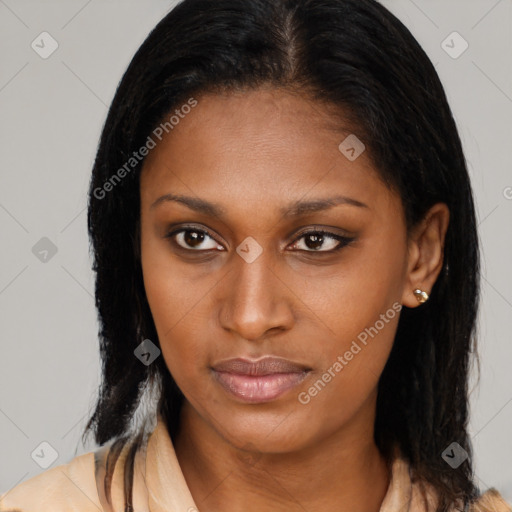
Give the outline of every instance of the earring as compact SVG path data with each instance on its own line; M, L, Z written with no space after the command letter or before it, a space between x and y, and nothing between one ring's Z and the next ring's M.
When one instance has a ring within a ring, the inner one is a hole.
M419 289L415 289L413 292L417 299L420 304L422 304L426 302L429 298L429 296L426 292Z

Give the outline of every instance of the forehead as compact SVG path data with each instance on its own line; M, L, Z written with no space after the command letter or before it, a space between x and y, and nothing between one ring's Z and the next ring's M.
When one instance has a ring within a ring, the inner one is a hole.
M210 94L197 97L197 105L180 119L147 156L141 178L141 190L143 201L153 198L159 193L177 191L191 195L223 195L227 201L239 201L242 196L248 201L262 199L277 201L281 198L295 199L309 192L315 196L323 192L337 192L347 195L354 195L364 201L385 188L365 151L353 162L340 151L339 146L352 133L334 107L316 102L288 91L276 89L259 89L250 91L225 94Z

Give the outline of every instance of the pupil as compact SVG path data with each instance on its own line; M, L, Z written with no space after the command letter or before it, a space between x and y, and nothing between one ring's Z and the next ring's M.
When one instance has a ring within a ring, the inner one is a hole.
M185 234L184 239L185 237L185 242L190 246L195 247L196 245L200 245L201 243L204 239L204 233L200 233L193 231L186 231Z
M323 235L311 234L306 236L306 244L308 248L312 249L316 249L322 246L323 240ZM309 241L313 241L313 243L311 244L307 242Z

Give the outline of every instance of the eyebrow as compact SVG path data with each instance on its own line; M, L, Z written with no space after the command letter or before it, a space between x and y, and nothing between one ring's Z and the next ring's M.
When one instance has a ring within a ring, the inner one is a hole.
M358 200L346 196L338 195L327 198L322 198L306 201L296 201L280 209L281 218L297 217L308 213L312 213L327 210L335 206L344 204L362 208L369 208L368 205ZM226 213L226 209L217 203L213 203L202 199L182 195L170 194L166 194L155 200L150 206L150 210L154 209L160 204L167 202L177 202L182 204L193 210L208 216L215 216L220 217Z

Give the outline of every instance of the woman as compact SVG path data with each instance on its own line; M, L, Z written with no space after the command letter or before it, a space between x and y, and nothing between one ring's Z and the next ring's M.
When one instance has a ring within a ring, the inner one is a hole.
M479 258L473 198L460 140L441 83L429 59L403 24L374 0L184 0L159 23L135 55L118 88L100 140L89 192L89 230L94 252L103 380L96 408L85 430L103 447L35 477L3 495L0 510L230 511L503 511L511 509L494 488L482 494L474 482L471 444L468 434L467 380L478 304ZM133 420L144 395L156 399L156 411L135 428Z

